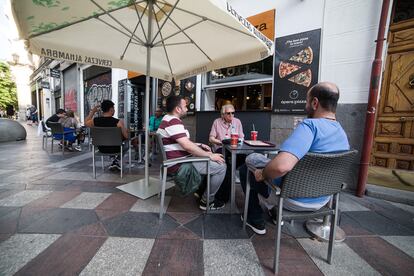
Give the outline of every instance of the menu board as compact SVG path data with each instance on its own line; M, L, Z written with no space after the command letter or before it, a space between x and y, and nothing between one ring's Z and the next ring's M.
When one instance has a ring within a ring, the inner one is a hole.
M126 79L118 81L118 118L120 119L124 119L125 115L125 95L127 91L128 80Z
M132 132L133 131L141 130L143 125L143 118L142 114L143 110L144 92L145 88L143 86L133 85L129 85L130 105L130 109L128 113L130 119L129 120L129 128Z
M318 82L319 60L321 29L319 29L278 38L275 41L275 60L274 73L273 96L273 112L278 113L303 114L307 112L305 110L307 90Z
M192 116L195 112L195 105L196 85L197 77L195 76L180 81L180 95L185 99L188 110L187 114Z
M170 95L182 96L186 100L186 104L188 109L187 115L193 115L195 112L195 105L196 85L197 77L196 76L187 78L180 81L176 87L175 82L171 82L159 80L159 87L158 92L159 90L158 101L158 106L165 110L166 104L166 100Z

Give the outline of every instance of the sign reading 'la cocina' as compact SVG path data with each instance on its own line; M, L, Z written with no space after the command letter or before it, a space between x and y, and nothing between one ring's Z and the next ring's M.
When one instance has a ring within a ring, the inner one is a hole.
M234 17L243 25L253 34L258 38L264 42L270 51L272 50L272 48L273 42L270 40L263 34L258 30L245 18L237 13L237 11L233 9L233 8L228 2L227 4L227 11Z
M44 48L41 48L41 55L47 57L55 59L60 59L81 63L85 63L103 66L107 67L111 67L112 65L112 61L110 60L98 58L96 57L84 56L77 54L69 53L57 50Z

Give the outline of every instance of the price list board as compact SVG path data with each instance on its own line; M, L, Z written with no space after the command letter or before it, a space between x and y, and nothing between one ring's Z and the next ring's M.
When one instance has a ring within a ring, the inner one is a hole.
M125 96L127 93L128 80L126 79L118 81L118 109L117 107L118 113L118 118L120 119L124 119L125 117L125 109L126 105L125 100Z
M143 87L134 85L128 85L129 96L130 102L128 114L130 119L129 120L129 127L131 131L136 131L142 129L143 121L143 107L144 95L144 91Z

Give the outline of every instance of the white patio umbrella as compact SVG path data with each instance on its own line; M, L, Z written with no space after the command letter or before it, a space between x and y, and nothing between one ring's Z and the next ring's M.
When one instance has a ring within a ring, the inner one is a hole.
M12 9L21 39L26 39L28 48L32 53L51 58L101 66L127 69L146 73L146 99L145 103L146 141L148 141L149 103L149 81L151 77L167 80L178 80L215 69L249 63L268 57L273 52L273 43L258 31L229 4L223 0L144 0L140 1L130 0L12 0ZM142 198L147 198L158 192L158 183L152 186L148 173L148 158L146 158L145 177L140 183L145 185L134 185L135 194ZM145 146L145 156L148 157L148 142Z

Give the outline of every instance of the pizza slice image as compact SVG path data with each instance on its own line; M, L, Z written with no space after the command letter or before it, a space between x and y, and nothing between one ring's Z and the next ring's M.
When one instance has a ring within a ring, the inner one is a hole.
M307 64L311 64L313 60L313 52L311 47L308 47L300 51L295 55L290 58L289 59L289 60L301 63Z
M287 62L282 61L279 65L279 76L280 78L284 78L294 72L300 69L301 69L301 67L297 65L292 64Z
M310 69L306 69L308 70L299 73L295 75L288 79L288 81L307 87L309 87L311 83L312 79L312 73Z

